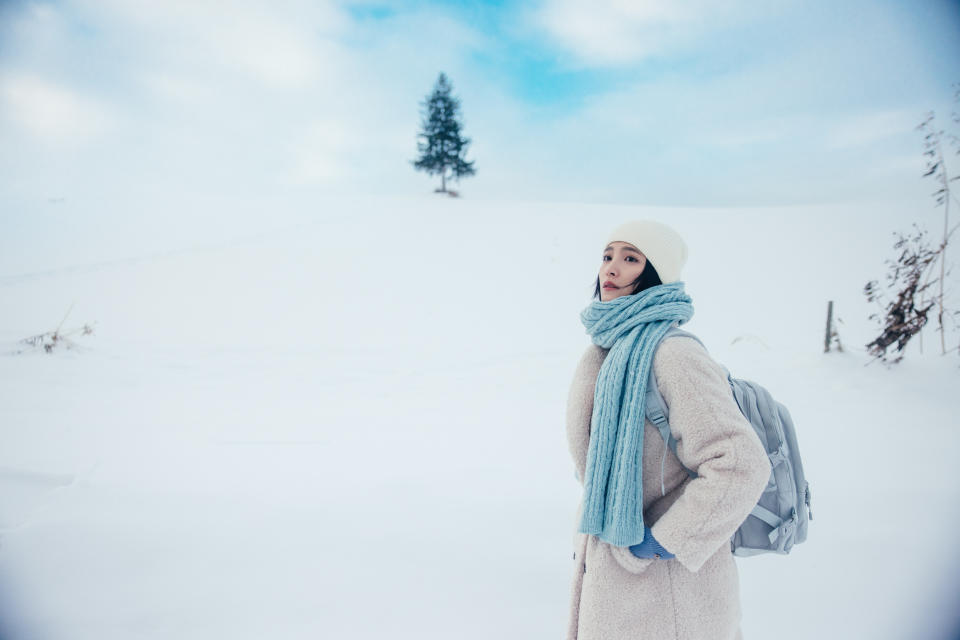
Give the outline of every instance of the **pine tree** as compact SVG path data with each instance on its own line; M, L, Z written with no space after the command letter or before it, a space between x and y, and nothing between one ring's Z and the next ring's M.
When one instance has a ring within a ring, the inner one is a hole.
M461 136L460 101L451 95L452 87L445 74L441 72L430 95L422 103L422 116L421 131L418 135L418 150L420 157L413 162L414 167L431 175L441 175L441 187L435 191L447 193L446 182L448 174L459 181L460 177L475 175L474 161L466 161L464 157L471 139Z

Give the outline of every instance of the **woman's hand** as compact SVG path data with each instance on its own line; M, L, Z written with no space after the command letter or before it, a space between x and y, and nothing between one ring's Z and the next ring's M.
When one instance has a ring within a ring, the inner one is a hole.
M644 533L644 540L639 544L630 546L629 549L632 554L639 558L648 558L664 559L673 558L674 555L665 549L654 537L651 528L645 526Z

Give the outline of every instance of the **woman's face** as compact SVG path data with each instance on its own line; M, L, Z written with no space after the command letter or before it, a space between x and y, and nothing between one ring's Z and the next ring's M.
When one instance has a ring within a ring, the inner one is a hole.
M601 301L609 301L621 296L632 294L634 289L631 285L640 275L646 264L646 256L630 243L616 241L609 244L603 252L601 267L598 275L600 284L600 292Z

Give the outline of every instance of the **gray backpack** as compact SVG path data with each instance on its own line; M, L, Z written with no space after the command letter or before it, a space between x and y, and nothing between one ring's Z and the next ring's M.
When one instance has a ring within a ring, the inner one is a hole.
M787 554L794 545L806 540L808 521L812 519L810 508L810 489L804 475L793 423L786 408L774 400L766 389L753 382L733 378L727 370L727 376L735 399L741 411L753 427L766 449L772 468L770 478L758 503L731 538L732 552L738 556L749 556L767 552ZM658 429L671 450L676 454L677 442L670 432L667 406L658 388L652 365L645 400L646 416ZM673 327L663 337L686 336L703 343L692 334ZM698 476L694 471L686 469L692 478ZM662 475L666 454L665 449L661 469Z

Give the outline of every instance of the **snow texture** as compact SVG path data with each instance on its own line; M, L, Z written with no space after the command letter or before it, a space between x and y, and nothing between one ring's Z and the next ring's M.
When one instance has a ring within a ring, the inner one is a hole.
M53 640L261 638L557 638L565 631L571 563L570 540L579 488L565 444L563 411L573 369L588 340L577 314L589 301L605 233L626 218L655 217L678 228L692 249L684 280L697 310L689 327L736 376L760 381L792 411L814 499L809 539L789 556L739 559L746 638L764 638L776 627L778 639L951 637L960 565L955 533L960 520L958 357L940 357L933 331L893 369L870 361L863 348L874 332L861 291L866 280L881 277L894 231L910 224L902 211L847 206L764 209L686 209L409 198L319 199L309 207L283 200L171 199L165 202L14 203L6 208L0 247L0 580L0 638ZM73 304L64 329L96 321L94 335L73 337L78 349L10 355L22 338L53 329ZM835 300L845 353L822 354L826 303Z

